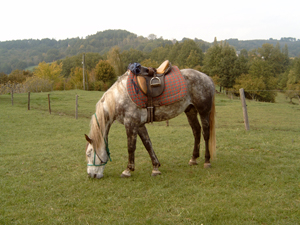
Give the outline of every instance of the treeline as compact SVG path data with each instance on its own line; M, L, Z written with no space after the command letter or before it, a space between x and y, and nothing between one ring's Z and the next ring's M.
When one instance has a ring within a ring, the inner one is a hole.
M165 40L162 38L157 38L155 34L150 34L147 38L131 33L125 30L108 30L85 37L87 38L74 38L63 40L46 39L38 40L31 39L0 42L0 72L8 74L17 69L22 70L32 66L35 66L44 61L48 63L68 57L74 56L81 53L88 52L98 53L101 55L106 54L113 46L118 46L121 51L133 49L148 53L159 47L164 47L167 45L172 45L176 43L176 40ZM300 41L289 37L278 40L271 39L267 40L259 40L241 41L237 39L230 39L225 41L233 46L238 51L245 49L248 51L259 48L266 43L276 45L278 41L282 47L287 44L290 50L289 55L291 57L295 57L300 55ZM194 40L204 53L205 53L212 44L196 38ZM178 42L185 42L185 38Z
M289 49L289 57L296 57L300 56L300 39L296 40L296 38L288 37L284 37L279 40L278 40L271 38L267 40L245 40L231 39L225 40L228 44L233 46L238 51L242 51L240 50L245 49L248 51L259 48L260 47L264 44L271 44L275 46L278 42L282 47L286 45L287 45Z
M87 38L75 38L63 40L46 39L38 40L21 40L0 42L0 72L8 74L17 69L22 70L31 66L35 66L44 61L47 62L52 62L66 57L70 57L85 52L94 52L102 55L108 52L112 47L117 46L119 47L121 51L132 49L134 49L145 52L150 52L156 47L174 44L169 40L165 40L161 38L158 38L154 35L148 35L151 37L149 38L142 37L124 30L107 30L85 37ZM199 40L196 41L203 46L204 50L208 48L209 44Z
M106 90L114 83L118 76L125 72L129 63L138 62L145 66L157 68L164 60L168 59L180 68L192 68L203 72L211 76L215 83L220 87L220 91L238 93L238 88L244 88L248 97L255 100L273 102L275 101L276 92L274 90L284 91L289 98L299 98L300 94L300 59L296 57L292 59L289 56L289 49L287 45L282 48L278 41L275 45L267 43L256 49L249 51L244 49L237 53L236 49L227 42L219 42L215 39L214 43L204 53L202 44L186 38L183 42L179 42L159 46L148 52L131 48L127 50L121 50L119 46L112 47L107 53L102 54L91 52L86 53L80 53L74 56L64 58L51 63L41 62L32 72L19 70L15 70L9 75L0 72L0 81L2 93L8 92L13 86L20 91L39 91L76 89L95 90ZM83 73L83 54L85 59L85 69Z

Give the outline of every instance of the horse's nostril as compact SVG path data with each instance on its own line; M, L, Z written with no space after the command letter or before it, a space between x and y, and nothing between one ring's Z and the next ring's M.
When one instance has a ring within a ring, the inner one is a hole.
M94 174L94 178L98 177L96 176L98 175Z

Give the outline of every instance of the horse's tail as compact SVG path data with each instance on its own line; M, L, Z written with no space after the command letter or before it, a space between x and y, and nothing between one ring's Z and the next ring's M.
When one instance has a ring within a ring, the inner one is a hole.
M209 147L210 155L211 159L212 159L216 157L216 141L215 124L215 94L213 98L212 106L209 119L210 130Z

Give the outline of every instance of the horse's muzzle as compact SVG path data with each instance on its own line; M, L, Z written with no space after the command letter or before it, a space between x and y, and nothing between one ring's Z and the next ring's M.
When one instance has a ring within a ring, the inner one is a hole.
M88 175L90 178L94 178L101 179L103 176L103 174L98 174L88 173Z

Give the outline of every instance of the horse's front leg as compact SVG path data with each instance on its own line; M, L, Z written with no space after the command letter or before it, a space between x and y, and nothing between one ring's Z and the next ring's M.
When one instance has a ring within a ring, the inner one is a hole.
M139 127L138 132L138 134L142 141L145 147L148 152L152 162L153 168L152 172L152 176L160 175L162 173L157 169L160 167L160 163L153 149L152 144L150 139L146 128L144 124L142 127Z
M126 170L123 171L121 175L121 177L130 177L131 175L130 171L134 171L135 167L134 160L135 162L135 156L134 156L136 148L136 144L138 128L136 125L136 127L129 124L130 125L125 125L127 136L128 155L128 164Z

